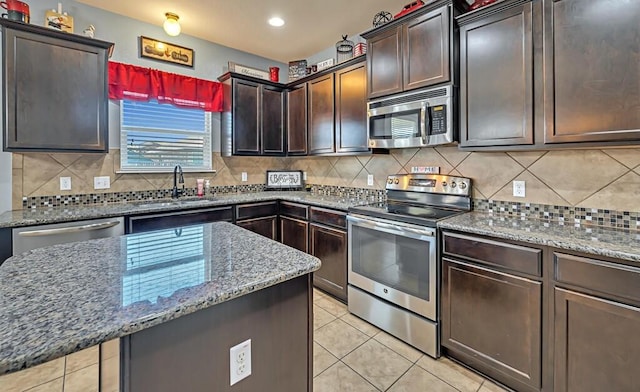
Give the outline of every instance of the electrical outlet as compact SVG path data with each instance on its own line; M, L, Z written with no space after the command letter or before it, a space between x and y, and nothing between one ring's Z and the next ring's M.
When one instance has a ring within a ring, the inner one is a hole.
M516 197L525 197L526 194L525 181L513 181L513 196Z
M60 177L60 190L71 190L71 177Z
M251 339L250 339L230 348L230 384L231 386L237 383L251 374Z
M307 173L305 170L303 173L303 180L306 181L307 181Z
M110 177L108 176L101 176L99 177L94 177L94 189L98 190L99 189L109 189L110 187Z
M241 175L241 180L242 182L246 182L248 181L248 177L247 172L242 172Z
M367 185L369 186L373 186L374 184L374 178L373 174L368 174L367 179Z

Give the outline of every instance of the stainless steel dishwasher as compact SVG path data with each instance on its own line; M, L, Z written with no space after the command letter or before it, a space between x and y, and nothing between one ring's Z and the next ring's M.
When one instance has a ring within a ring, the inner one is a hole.
M29 250L57 244L81 241L100 238L119 236L124 234L124 217L115 217L112 218L78 221L17 228L12 230L12 240L13 256Z

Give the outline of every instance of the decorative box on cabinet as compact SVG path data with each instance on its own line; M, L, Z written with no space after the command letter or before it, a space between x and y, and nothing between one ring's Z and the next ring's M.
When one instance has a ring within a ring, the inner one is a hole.
M61 32L31 24L18 23L0 17L2 28L4 113L4 151L23 152L108 152L108 109L107 64L109 52L114 44L83 36Z

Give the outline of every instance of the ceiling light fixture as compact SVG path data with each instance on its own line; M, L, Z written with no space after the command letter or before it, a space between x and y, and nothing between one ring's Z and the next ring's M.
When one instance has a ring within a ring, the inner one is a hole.
M178 21L180 17L174 13L168 12L164 14L166 18L163 25L164 31L170 36L178 36L181 31L181 27Z
M278 17L273 17L267 21L272 26L276 27L280 27L284 25L285 23L283 19Z

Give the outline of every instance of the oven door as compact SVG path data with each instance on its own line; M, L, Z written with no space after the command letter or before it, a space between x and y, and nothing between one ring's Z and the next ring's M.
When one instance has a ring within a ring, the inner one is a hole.
M348 215L348 280L350 284L429 319L436 321L437 297L436 231L431 228L357 215Z
M368 124L369 148L390 148L419 147L427 145L427 103L424 101L411 102L389 106L371 108L371 103L368 112Z

